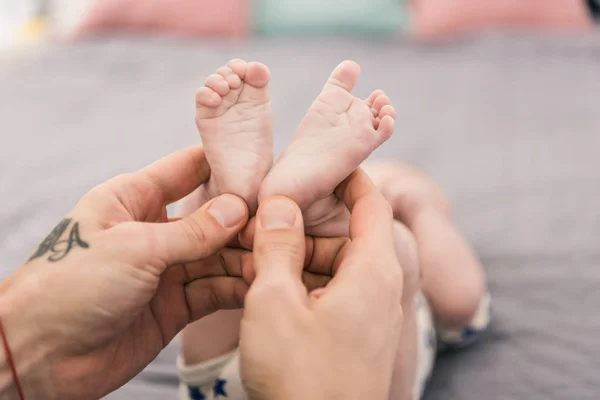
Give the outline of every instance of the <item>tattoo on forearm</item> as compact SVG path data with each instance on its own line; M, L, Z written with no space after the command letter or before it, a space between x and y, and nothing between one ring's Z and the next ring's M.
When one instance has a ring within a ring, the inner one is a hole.
M41 243L34 254L33 254L28 261L46 256L46 254L50 253L47 260L51 262L57 262L65 258L74 248L79 247L86 249L89 248L89 244L81 239L79 231L79 223L75 222L71 228L66 239L59 240L68 229L72 222L72 219L68 218L62 220Z

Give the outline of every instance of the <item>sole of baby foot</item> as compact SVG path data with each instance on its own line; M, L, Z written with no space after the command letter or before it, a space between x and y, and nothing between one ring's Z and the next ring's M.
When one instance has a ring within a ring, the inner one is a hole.
M318 97L312 105L295 134L292 143L275 164L263 183L259 193L259 200L274 195L284 195L296 201L305 213L307 232L327 236L329 229L325 226L332 217L336 219L334 231L338 231L341 226L347 232L347 226L339 217L343 212L339 207L343 207L333 193L337 186L355 170L369 155L391 137L395 122L395 111L389 99L383 91L376 91L364 101L351 94L360 76L360 66L352 61L344 61L335 69Z
M204 86L196 92L196 124L201 136L208 161L212 171L210 180L205 184L207 192L213 197L226 193L238 195L246 201L252 213L256 210L258 191L263 180L273 164L273 136L271 102L269 87L270 71L265 65L236 59L229 62L207 78Z

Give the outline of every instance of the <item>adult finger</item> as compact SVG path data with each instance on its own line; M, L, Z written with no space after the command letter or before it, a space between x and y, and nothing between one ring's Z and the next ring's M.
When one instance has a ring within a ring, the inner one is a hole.
M361 241L365 241L372 245L389 249L393 241L391 233L393 224L393 214L390 206L383 196L364 171L358 169L340 184L336 190L336 194L345 204L348 209L351 213L350 226L350 237L353 242L357 240Z
M181 199L196 190L199 186L207 181L210 176L210 168L206 159L203 147L193 147L179 151L164 158L146 167L130 176L132 181L148 180L154 184L157 190L161 193L165 203L169 204Z
M190 310L190 322L192 322L220 310L241 309L244 305L244 300L249 289L249 286L243 279L234 277L217 277L196 280L190 283L185 286L185 293L186 301Z
M337 266L335 261L339 254L351 241L347 238L314 238L310 236L305 236L305 246L304 269L302 273L304 282L308 290L323 286L322 282L327 282L335 275ZM229 275L242 276L248 283L252 283L256 277L254 265L253 252L246 250L228 248L219 252L220 264L225 265L225 267L218 265L213 259L210 270L212 274L220 274L225 268ZM209 269L204 266L202 270L205 275Z
M252 250L254 245L254 237L256 230L256 217L251 217L244 229L239 233L238 238L239 242L242 247L248 250Z
M305 256L305 241L302 215L298 205L288 198L280 196L274 196L263 201L258 210L256 221L256 230L254 242L253 260L256 278L250 290L247 310L249 314L269 309L274 313L285 312L284 309L290 304L290 300L294 302L304 301L307 295L301 279Z
M252 282L250 269L252 268L252 264L251 260L252 256L251 252L242 249L226 247L203 259L182 264L177 268L183 268L182 283L186 284L198 279L217 277L231 277L242 278L249 283Z
M108 218L112 224L130 221L162 221L166 220L165 206L191 193L210 177L210 169L202 148L196 147L177 152L137 172L120 175L100 185L89 191L73 210L73 214L82 218L89 218L91 209L93 212L93 219L100 222L100 226L105 227Z
M181 268L177 279L184 285L200 279L224 277L242 278L248 285L252 284L256 277L253 264L253 252L236 248L224 248L208 258L189 263L179 265L172 268ZM336 248L342 244L342 239L327 239L328 243L324 246L318 245L324 248L314 255L307 251L307 257L305 261L305 268L302 274L302 280L308 291L324 287L332 279L332 260L337 252Z
M337 298L341 300L346 296L358 296L365 305L375 306L385 298L389 300L391 306L396 304L396 298L402 293L402 272L396 256L393 237L393 216L390 206L364 172L359 169L339 186L337 193L351 212L350 229L351 243L344 249L344 253L336 261L335 266L339 268L327 290L339 292Z
M248 220L248 209L243 200L233 195L223 195L214 199L192 214L176 221L165 223L127 223L118 225L110 230L115 245L129 252L138 262L147 263L154 261L153 265L158 265L162 268L174 264L191 262L208 257L224 247L236 236ZM137 239L132 242L131 238Z
M299 278L304 264L305 248L303 221L300 209L292 200L281 196L276 196L263 202L258 211L255 223L254 256L254 264L257 276L264 275L264 276L280 274Z

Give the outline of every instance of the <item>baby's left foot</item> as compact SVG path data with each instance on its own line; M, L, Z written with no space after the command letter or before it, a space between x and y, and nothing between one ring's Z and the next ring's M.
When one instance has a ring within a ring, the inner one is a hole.
M320 94L309 110L296 133L293 142L275 164L265 179L260 189L259 200L274 195L284 195L295 201L303 211L307 233L316 236L346 236L348 232L349 212L334 194L336 187L345 179L376 149L392 136L395 120L395 112L387 96L381 91L376 91L366 100L357 99L351 93L359 78L360 68L355 62L345 61L336 68Z

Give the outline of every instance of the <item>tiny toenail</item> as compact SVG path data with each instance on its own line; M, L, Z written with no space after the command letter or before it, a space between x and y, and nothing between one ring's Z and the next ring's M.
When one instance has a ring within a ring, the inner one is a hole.
M260 211L260 219L262 228L267 230L288 229L292 227L296 221L297 213L297 207L291 200L283 198L277 198L270 200L264 205Z

